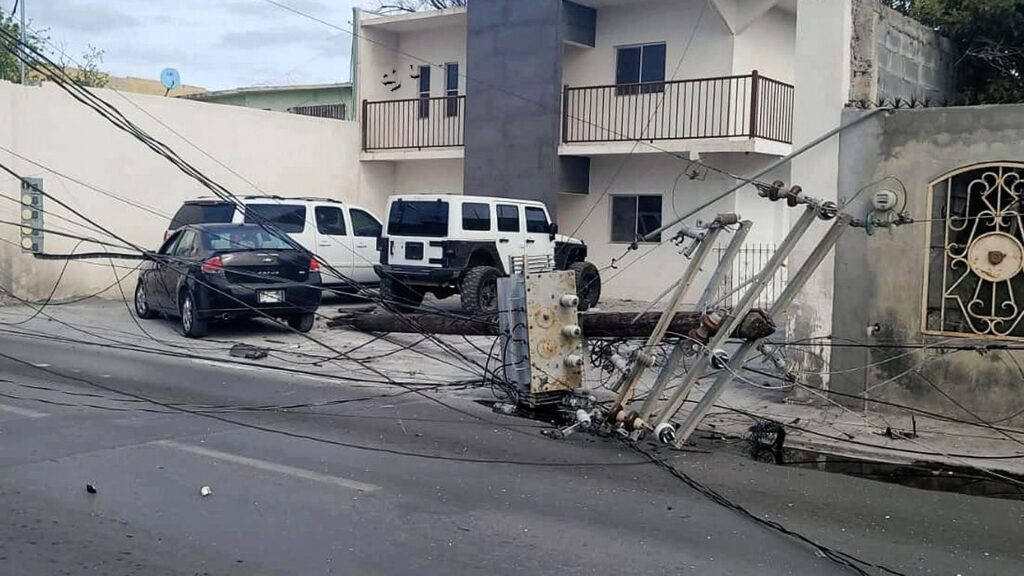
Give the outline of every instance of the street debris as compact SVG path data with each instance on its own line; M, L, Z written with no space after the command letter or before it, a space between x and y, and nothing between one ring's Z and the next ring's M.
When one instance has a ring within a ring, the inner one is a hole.
M247 344L240 344L233 345L229 352L230 356L235 357L253 360L264 358L268 356L268 349Z
M202 486L199 491L201 496L204 497L210 496L212 493L212 489L208 486Z
M97 490L94 485L90 484L86 484L86 492L90 494L96 494Z

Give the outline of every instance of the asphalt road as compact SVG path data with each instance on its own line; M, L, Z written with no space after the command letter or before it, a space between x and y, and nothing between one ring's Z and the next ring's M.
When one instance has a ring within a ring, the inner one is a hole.
M717 505L617 442L581 435L559 442L540 437L538 423L493 414L471 400L484 391L407 393L402 389L281 373L273 370L172 357L0 333L0 575L75 574L301 574L603 574L808 575L853 573L822 558L813 549ZM755 463L720 444L709 452L663 453L674 465L757 514L779 522L829 546L907 574L1018 575L1024 573L1024 503L925 491L827 473ZM255 411L250 408L286 405L293 408Z

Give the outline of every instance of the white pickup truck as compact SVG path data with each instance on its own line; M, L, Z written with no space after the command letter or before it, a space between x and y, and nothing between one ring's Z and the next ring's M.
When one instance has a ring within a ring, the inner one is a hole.
M381 236L383 225L368 209L329 199L317 198L290 198L274 196L245 196L240 199L246 207L246 215L230 202L218 199L201 199L185 201L173 218L165 238L182 226L193 224L222 223L270 223L289 235L293 240L349 279L363 285L377 285L380 280L374 268L379 262L377 239ZM322 275L323 285L352 286L349 282L323 269Z

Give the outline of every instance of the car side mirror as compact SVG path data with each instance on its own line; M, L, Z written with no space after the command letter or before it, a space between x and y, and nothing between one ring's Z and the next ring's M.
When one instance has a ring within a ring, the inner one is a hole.
M551 241L555 240L559 230L558 223L551 223L549 226L549 236Z

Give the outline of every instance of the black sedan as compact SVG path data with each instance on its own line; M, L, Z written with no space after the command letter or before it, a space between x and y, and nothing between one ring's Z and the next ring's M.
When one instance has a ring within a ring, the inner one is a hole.
M255 317L281 318L298 331L307 332L312 328L321 297L319 263L305 252L294 249L280 237L255 224L203 224L183 227L170 236L155 255L142 266L135 294L135 309L139 318L152 318L160 314L180 318L182 331L186 337L196 338L204 335L210 320Z

